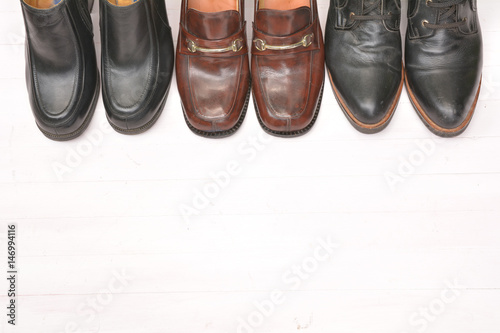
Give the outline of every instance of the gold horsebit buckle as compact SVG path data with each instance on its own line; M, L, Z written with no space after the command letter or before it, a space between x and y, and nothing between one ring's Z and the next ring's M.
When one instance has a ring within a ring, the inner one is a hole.
M187 47L190 52L195 53L199 51L199 52L206 53L222 53L231 51L235 52L239 52L244 46L243 39L239 38L239 39L234 40L231 45L225 48L203 48L199 46L193 41L188 39L187 41L188 45Z
M302 47L306 48L310 46L313 42L314 34L308 34L302 38L302 40L294 44L288 45L284 45L280 46L276 45L271 45L267 44L264 40L260 39L256 39L253 41L257 50L261 51L265 51L266 49L273 50L288 50L297 48L302 46Z

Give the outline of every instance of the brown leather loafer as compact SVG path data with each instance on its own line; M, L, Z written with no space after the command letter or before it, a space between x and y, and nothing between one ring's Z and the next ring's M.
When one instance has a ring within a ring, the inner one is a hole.
M255 5L254 34L252 46L252 81L254 102L260 124L266 132L273 135L286 137L302 135L309 131L315 122L320 108L324 81L324 49L322 33L318 17L317 4L316 0L300 0L288 1L272 0L256 0Z
M183 0L181 7L181 17L177 51L176 70L177 82L185 118L189 128L196 134L207 137L223 137L233 134L240 126L244 119L248 103L250 88L250 76L246 32L244 18L244 7L243 0Z

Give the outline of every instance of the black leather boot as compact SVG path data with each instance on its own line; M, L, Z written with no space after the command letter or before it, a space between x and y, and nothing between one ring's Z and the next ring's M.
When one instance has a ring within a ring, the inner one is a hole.
M451 137L461 134L467 127L473 115L479 95L483 60L481 31L477 13L476 0L409 0L408 27L406 42L406 83L411 102L426 126L435 134L444 137Z
M357 130L364 133L375 133L384 129L389 123L396 109L403 88L402 49L400 31L400 0L331 0L325 32L326 62L335 96L348 119Z
M174 61L174 51L171 31L168 22L164 0L100 0L101 35L102 45L102 65L103 99L109 122L114 129L123 134L137 134L148 130L158 119L165 104L172 77Z
M26 31L26 74L27 86L31 105L37 125L44 135L51 139L59 141L70 140L80 135L87 128L94 112L99 93L99 77L96 60L90 11L93 1L81 0L21 0L22 9Z

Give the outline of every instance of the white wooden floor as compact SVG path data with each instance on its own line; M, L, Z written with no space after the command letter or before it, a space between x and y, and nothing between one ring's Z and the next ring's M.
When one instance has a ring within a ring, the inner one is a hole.
M65 143L49 142L36 128L29 106L24 79L24 28L18 1L8 0L0 4L0 98L2 102L0 128L0 310L0 332L45 333L79 332L124 333L248 333L281 332L398 333L499 333L500 327L500 48L499 1L479 0L485 47L483 89L474 120L465 134L455 139L440 139L430 134L415 114L405 92L392 123L383 133L370 136L357 133L343 116L328 84L318 122L308 135L293 140L267 137L258 125L252 104L241 130L233 137L216 141L196 137L185 125L174 81L163 116L149 132L134 138L117 134L108 127L103 106L100 102L90 127L80 139ZM7 325L6 236L8 224L18 223L18 326ZM180 0L167 0L168 14L176 37ZM329 1L318 0L324 26ZM92 14L99 47L98 12ZM251 21L253 4L247 0L247 19Z

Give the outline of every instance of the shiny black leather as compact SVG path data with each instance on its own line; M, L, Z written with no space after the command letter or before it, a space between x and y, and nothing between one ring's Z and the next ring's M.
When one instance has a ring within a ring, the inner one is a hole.
M91 19L89 9L93 3L85 0L63 0L54 7L47 9L34 8L21 0L22 10L24 18L26 31L26 78L31 107L37 124L44 135L51 139L59 141L72 139L80 135L87 127L92 117L99 94L99 77L94 46Z
M457 136L466 129L473 115L480 89L483 60L482 41L480 26L477 11L476 0L458 0L452 5L444 8L432 7L446 1L442 0L433 0L433 4L423 0L409 0L408 29L406 41L406 71L407 89L411 100L417 112L426 125L433 133L445 137Z
M403 85L402 51L400 31L400 0L331 0L325 32L326 62L335 96L348 119L355 128L364 133L375 133L380 131L388 125L397 106Z
M119 6L112 4L107 0L100 0L100 7L102 51L102 67L103 99L109 122L116 131L125 134L137 134L145 131L153 125L160 115L165 104L173 73L174 57L174 51L171 30L168 22L164 0L140 0L128 6Z

